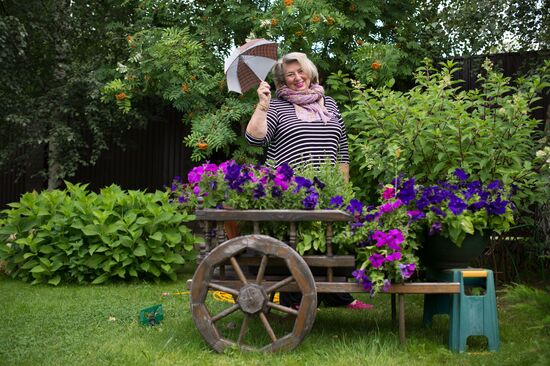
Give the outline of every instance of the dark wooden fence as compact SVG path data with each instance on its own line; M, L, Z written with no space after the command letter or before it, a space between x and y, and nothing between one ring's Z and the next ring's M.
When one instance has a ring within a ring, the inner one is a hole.
M81 167L70 181L88 183L91 189L96 190L114 183L125 189L146 189L150 191L160 189L171 182L172 178L177 175L184 176L193 164L189 159L191 151L182 145L183 138L188 132L188 127L184 126L178 113L171 112L166 114L165 121L150 122L146 129L129 131L124 142L126 149L114 148L104 153L95 166L89 167ZM497 67L507 76L513 77L533 70L535 65L541 65L544 59L550 59L550 51L503 54L456 59L463 64L463 70L455 76L465 81L464 86L466 90L476 87L476 79L481 70L481 65L486 57L490 58ZM16 171L20 172L18 180L16 172L0 172L0 209L10 202L17 201L22 193L35 189L40 190L45 188L46 182L36 174L45 167L44 154L38 153L36 159L21 167L16 167ZM550 100L548 92L538 104L541 108L533 113L533 117L544 121Z

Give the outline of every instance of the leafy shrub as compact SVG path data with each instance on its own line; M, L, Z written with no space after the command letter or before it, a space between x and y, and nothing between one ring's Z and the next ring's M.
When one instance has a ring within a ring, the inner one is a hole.
M175 267L184 263L191 255L196 238L183 223L192 220L194 216L178 212L175 206L168 203L168 193L161 192L149 193L138 191L124 191L115 185L105 188L98 194L86 190L86 185L66 183L67 189L26 193L19 202L10 204L11 209L3 210L4 221L0 223L0 259L6 260L6 270L12 277L35 283L47 283L56 285L62 282L73 282L99 284L114 278L126 279L133 278L152 278L156 280L163 276L176 280Z
M484 76L479 76L480 88L467 91L461 90L452 76L458 69L453 61L447 61L439 71L427 60L415 75L416 86L405 94L385 88L364 90L358 87L354 106L344 115L347 119L350 136L351 168L355 173L352 178L367 190L389 181L398 173L413 176L421 183L434 183L450 174L457 168L461 168L473 178L485 183L498 179L506 185L515 184L519 189L514 199L519 208L526 208L530 203L545 200L550 185L547 178L539 173L540 166L535 159L536 145L544 143L537 134L538 121L529 116L534 101L540 99L537 95L543 88L548 86L548 63L541 71L541 75L518 80L517 86L511 85L510 79L493 70L491 63L487 60L484 64Z

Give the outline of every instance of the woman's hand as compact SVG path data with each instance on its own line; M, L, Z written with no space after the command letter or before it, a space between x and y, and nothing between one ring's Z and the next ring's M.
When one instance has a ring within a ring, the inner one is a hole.
M266 107L268 107L271 99L271 95L270 86L268 82L262 81L259 86L257 90L257 92L259 99L259 104L261 104Z

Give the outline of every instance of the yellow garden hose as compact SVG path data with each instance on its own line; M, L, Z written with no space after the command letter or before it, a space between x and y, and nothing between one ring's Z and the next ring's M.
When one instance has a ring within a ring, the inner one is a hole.
M209 293L212 293L215 300L221 302L235 303L235 302L232 295L228 293L221 291L209 291ZM186 295L190 294L189 290L184 292L178 292L168 293L166 292L162 293L162 296L177 295ZM273 302L275 303L279 303L279 293L277 292L274 297Z

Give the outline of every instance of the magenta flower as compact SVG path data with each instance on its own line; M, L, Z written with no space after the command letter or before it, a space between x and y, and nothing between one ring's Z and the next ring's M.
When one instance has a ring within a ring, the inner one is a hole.
M386 200L388 200L394 197L395 195L395 191L393 187L386 187L384 191L383 192L383 198Z
M402 255L400 252L394 252L386 256L386 261L390 262L397 261L401 259Z
M373 254L373 255L369 257L369 260L374 268L378 268L382 266L385 260L384 256L380 254L376 253Z
M413 263L409 263L411 264L400 264L399 267L403 278L406 279L410 278L414 272L416 268L416 265Z
M387 244L390 249L395 250L401 250L400 244L404 241L404 238L402 232L398 229L392 229L388 232L387 237Z
M383 284L382 290L383 292L387 292L389 291L391 287L391 283L390 280L386 279L384 279Z
M200 193L200 188L197 184L194 188L193 186L193 193L196 195L194 196L198 196Z
M277 173L273 181L275 185L279 187L284 191L288 190L289 186L289 182L284 175L279 173L278 175Z
M188 174L188 182L192 184L200 182L201 179L203 174L204 174L204 168L201 166L196 166L198 167L194 167Z
M387 240L387 238L386 234L382 231L376 230L372 235L372 239L376 242L376 246L379 247L381 247L386 244Z
M218 170L218 166L216 164L208 163L207 164L203 164L204 170L206 172L216 172Z

